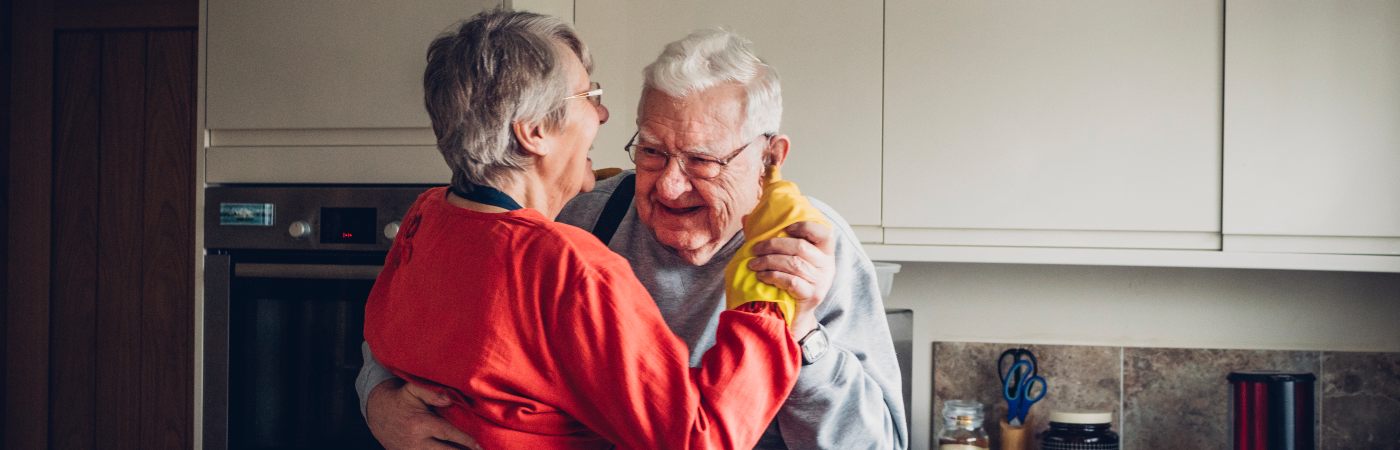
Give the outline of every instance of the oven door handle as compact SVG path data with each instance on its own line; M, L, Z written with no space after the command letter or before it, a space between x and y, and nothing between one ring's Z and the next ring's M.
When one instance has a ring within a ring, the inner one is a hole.
M234 273L236 277L299 279L375 280L382 269L382 265L346 265L324 264L285 264L263 263L235 263Z

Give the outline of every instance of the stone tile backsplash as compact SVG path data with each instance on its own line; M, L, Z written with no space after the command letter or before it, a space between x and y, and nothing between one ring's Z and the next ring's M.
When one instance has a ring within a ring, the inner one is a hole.
M1323 370L1320 378L1321 404L1321 425L1319 431L1324 440L1324 448L1329 450L1400 449L1400 353L1341 353L1325 352L1321 356Z
M996 358L1003 348L998 344L961 343L955 342L935 342L933 346L934 373L933 373L934 385L933 419L936 423L932 429L936 432L942 425L941 415L945 401L956 399L978 401L985 405L992 405L986 410L989 415L985 421L985 426L993 441L993 445L997 445L997 425L994 418L1000 416L1004 417L1006 408L1000 396L1000 384L997 380ZM957 380L957 382L948 382L940 383L939 380Z
M997 419L1005 417L1006 405L1001 399L995 358L1006 348L1023 347L1031 349L1041 361L1041 374L1050 385L1050 395L1033 407L1029 426L1037 433L1048 427L1046 418L1051 410L1105 410L1114 412L1113 428L1120 434L1123 450L1192 449L1229 449L1231 436L1228 372L1243 370L1274 370L1308 372L1318 375L1317 396L1319 449L1334 450L1361 449L1400 449L1400 353L1378 353L1148 348L937 342L933 344L934 378L933 432L940 428L943 401L953 399L973 399L989 405L986 425L995 449L999 448Z
M1120 371L1117 363L1121 357L1119 348L1110 347L1060 346L1052 345L1029 345L1023 346L1036 354L1042 366L1056 370L1046 370L1042 374L1051 390L1044 399L1032 407L1039 410L1029 421L1032 430L1048 429L1048 412L1055 410L1105 410L1113 412L1112 429L1121 429L1121 416L1118 411L1122 399L1120 395Z
M1201 449L1230 448L1233 431L1230 422L1230 385L1226 378L1230 372L1244 370L1271 370L1320 374L1319 352L1193 349L1124 348L1123 353L1123 448L1142 449L1196 448Z

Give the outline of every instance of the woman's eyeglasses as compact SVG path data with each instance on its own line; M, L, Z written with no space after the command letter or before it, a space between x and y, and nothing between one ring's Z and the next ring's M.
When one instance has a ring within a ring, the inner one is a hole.
M589 90L573 95L564 98L564 100L583 98L587 99L596 106L601 106L603 91L599 82L590 82L589 86Z

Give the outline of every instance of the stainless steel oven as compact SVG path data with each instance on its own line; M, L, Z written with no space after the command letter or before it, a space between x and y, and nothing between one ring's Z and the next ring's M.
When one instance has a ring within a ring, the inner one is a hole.
M354 381L362 362L359 350L362 339L364 304L404 213L426 186L318 187L243 186L206 188L205 240L206 244L205 290L204 448L208 450L239 449L380 449L370 434L359 411Z

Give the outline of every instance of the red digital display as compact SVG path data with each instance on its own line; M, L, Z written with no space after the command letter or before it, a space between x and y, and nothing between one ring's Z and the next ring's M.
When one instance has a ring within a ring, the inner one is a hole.
M376 239L376 210L372 208L321 208L321 243L350 244L374 244Z

